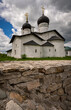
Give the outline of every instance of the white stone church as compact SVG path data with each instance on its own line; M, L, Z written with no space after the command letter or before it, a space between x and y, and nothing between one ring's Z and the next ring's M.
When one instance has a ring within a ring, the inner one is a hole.
M25 57L30 57L34 58L33 57L37 58L44 57L64 57L65 55L64 42L65 40L60 33L56 30L52 30L48 31L49 23L50 21L48 17L44 15L44 11L42 8L42 16L37 20L38 28L38 32L34 32L34 29L28 21L28 16L26 13L26 23L24 23L21 29L22 33L22 35L13 35L11 40L10 43L12 43L12 49L11 49L7 51L7 55L10 56L17 58L21 58L21 56L25 54L27 56Z

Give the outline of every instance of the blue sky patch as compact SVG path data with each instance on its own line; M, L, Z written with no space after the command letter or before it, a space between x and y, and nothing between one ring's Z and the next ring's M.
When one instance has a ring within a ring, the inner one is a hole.
M3 3L2 0L0 0L1 3Z
M1 16L0 19L0 28L2 28L6 36L7 35L10 39L12 36L12 32L13 34L12 30L13 26L3 18Z

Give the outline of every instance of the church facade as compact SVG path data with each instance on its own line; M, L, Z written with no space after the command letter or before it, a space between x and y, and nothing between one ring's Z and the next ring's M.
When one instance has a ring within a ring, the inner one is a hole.
M47 57L65 57L65 53L64 44L65 39L62 36L57 30L52 30L48 31L49 23L49 19L48 17L44 15L44 11L42 11L42 16L37 20L38 28L38 32L34 32L34 31L33 27L29 24L28 19L28 15L26 15L26 23L23 24L21 31L22 31L22 35L18 36L20 35L13 35L11 40L10 43L12 43L12 49L11 49L7 51L7 55L10 56L17 58L21 58L22 55L26 55L26 57L36 58Z

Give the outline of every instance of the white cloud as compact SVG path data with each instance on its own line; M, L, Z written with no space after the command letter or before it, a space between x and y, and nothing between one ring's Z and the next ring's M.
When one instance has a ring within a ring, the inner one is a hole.
M59 27L58 29L62 28L60 27L61 23L64 27L65 26L70 22L71 13L62 12L56 9L56 7L51 5L51 4L49 5L47 6L47 3L49 4L50 0L48 0L48 2L45 0L44 2L40 0L35 0L33 3L33 0L25 0L27 1L23 0L3 0L3 4L1 5L1 9L3 10L0 11L0 15L4 18L9 22L11 23L14 28L16 28L16 29L21 31L21 27L25 21L25 17L24 15L27 11L29 14L29 18L33 26L35 24L36 27L37 25L37 19L40 15L41 17L41 11L39 14L39 12L41 9L41 5L45 3L46 1L46 6L45 15L47 15L50 19L51 25L50 23L50 28L52 28L56 26L56 29L59 22L60 25L57 27ZM4 9L2 9L3 6Z
M10 40L4 33L2 29L0 27L0 52L3 52L11 48L11 44L9 44Z
M29 14L29 21L33 26L37 27L37 20L41 15L41 5L45 4L44 5L46 9L45 10L45 15L47 15L50 19L49 31L51 29L57 29L64 37L66 33L66 36L69 36L65 38L68 38L68 40L70 39L70 35L71 33L68 34L67 31L68 31L70 27L68 26L71 21L70 18L71 18L71 14L70 10L69 12L64 12L60 10L56 9L58 8L56 7L49 2L53 0L33 0L35 1L31 0L25 0L27 1L23 0L3 0L3 3L0 4L0 16L4 18L6 18L4 19L11 23L13 27L12 32L13 30L13 34L19 34L20 36L21 32L21 28L24 22L25 22L25 17L24 15L27 11ZM15 32L15 29L17 29L17 32Z
M66 46L71 47L71 41L66 43L63 45Z
M9 0L6 1L4 0L4 3L1 5L0 10L0 16L4 18L5 18L6 21L10 22L15 29L17 29L18 33L17 31L18 34L20 30L21 33L21 27L25 21L25 16L24 16L26 12L30 13L30 8L29 7L24 10L24 7L23 9L16 7L16 5L11 3ZM24 1L22 0L23 1L19 3L21 3ZM17 3L17 2L16 1L16 3Z

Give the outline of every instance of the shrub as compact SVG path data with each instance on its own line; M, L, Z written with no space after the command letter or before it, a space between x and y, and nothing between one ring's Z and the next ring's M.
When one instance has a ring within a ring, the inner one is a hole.
M23 54L22 57L22 59L25 59L26 58L26 54Z

